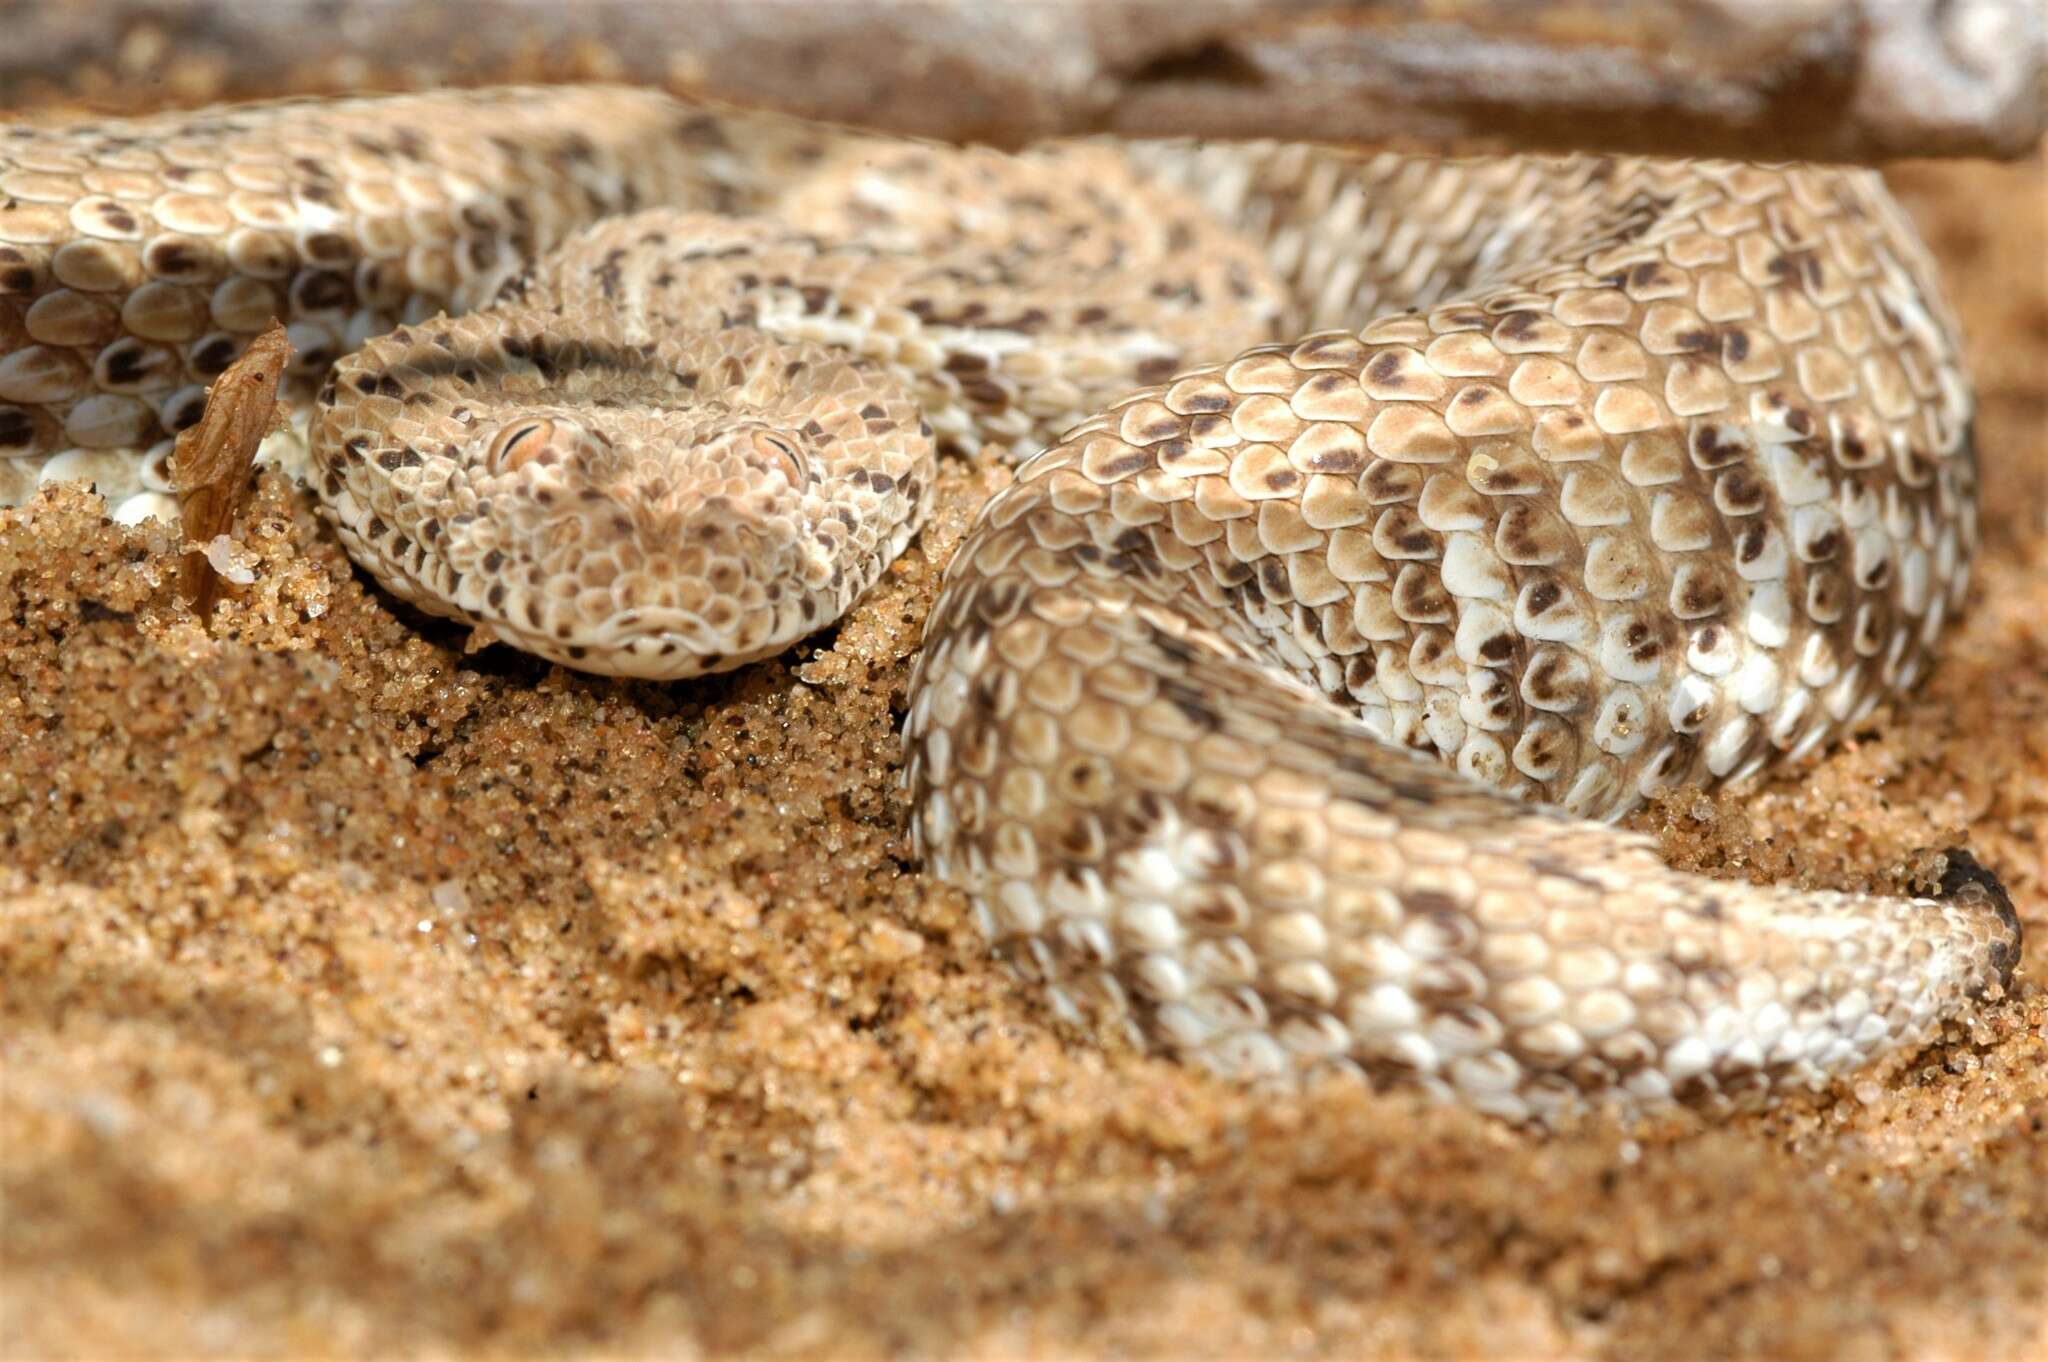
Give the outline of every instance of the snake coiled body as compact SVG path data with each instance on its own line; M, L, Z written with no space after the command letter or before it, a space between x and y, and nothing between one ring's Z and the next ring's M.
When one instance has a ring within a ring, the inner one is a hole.
M1028 458L961 545L931 615L905 727L914 830L929 869L966 890L1001 956L1071 1011L1119 1019L1142 1042L1253 1080L1360 1071L1538 1121L1599 1101L1725 1107L1842 1073L1929 1030L2010 976L2019 929L2003 897L1956 868L1940 900L1793 892L1683 876L1602 822L1677 784L1736 777L1815 746L1922 673L1967 584L1976 478L1961 350L1925 251L1872 172L1603 158L1450 162L1283 147L1055 146L1015 158L912 146L605 90L259 107L125 124L16 130L0 152L0 447L17 501L41 478L90 476L134 514L161 506L167 435L196 415L199 387L273 311L292 319L312 415L309 480L352 555L395 593L571 667L665 679L732 667L781 648L842 612L918 531L941 450L996 440Z

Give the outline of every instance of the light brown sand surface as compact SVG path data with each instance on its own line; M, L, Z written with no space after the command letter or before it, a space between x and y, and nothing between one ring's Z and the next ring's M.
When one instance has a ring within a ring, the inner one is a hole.
M109 525L96 498L62 491L0 518L0 1352L32 1356L354 1355L1255 1356L2016 1358L2048 1356L2048 205L2041 166L1910 166L1895 177L1945 262L1972 338L1986 476L1984 549L1971 608L1930 681L1817 762L1736 797L1679 796L1640 816L1676 861L1714 873L1848 887L1902 883L1919 849L1963 842L2004 877L2030 933L2017 996L1890 1073L1717 1130L1679 1118L1633 1134L1602 1126L1539 1142L1466 1114L1346 1089L1264 1100L1069 1031L989 963L958 896L918 874L895 781L907 669L941 564L1000 469L954 467L921 543L838 629L730 677L668 687L580 678L497 648L465 656L462 634L369 592L304 502L272 479L244 526L257 574L206 627L176 607L174 539Z

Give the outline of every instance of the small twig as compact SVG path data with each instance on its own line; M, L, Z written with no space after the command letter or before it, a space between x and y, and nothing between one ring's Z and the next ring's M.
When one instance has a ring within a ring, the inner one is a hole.
M187 552L181 564L180 587L203 619L220 593L220 576L204 550L219 537L226 535L249 498L254 459L265 437L285 424L289 414L276 395L292 350L283 325L274 321L211 385L201 420L178 435L173 455L173 475L178 488L181 522L188 543L197 547Z

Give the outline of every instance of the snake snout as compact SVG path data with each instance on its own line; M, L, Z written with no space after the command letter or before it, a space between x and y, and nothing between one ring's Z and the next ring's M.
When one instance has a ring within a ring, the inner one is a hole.
M544 590L549 617L543 630L546 653L582 670L655 679L679 679L728 669L781 649L828 618L817 577L802 526L790 515L769 514L719 485L691 486L643 469L607 484L601 496L588 499L572 494L562 504L563 514L580 522L557 538L543 568L543 581L563 581L564 588Z

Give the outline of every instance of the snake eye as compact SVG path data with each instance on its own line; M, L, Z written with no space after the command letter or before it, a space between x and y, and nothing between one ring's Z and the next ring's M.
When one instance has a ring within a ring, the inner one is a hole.
M793 443L779 435L757 431L752 439L757 452L782 468L792 488L804 488L808 483L807 463L800 449Z
M488 459L491 470L500 473L510 472L531 462L552 462L554 453L552 439L557 423L544 419L532 419L512 423L501 429L490 446Z

